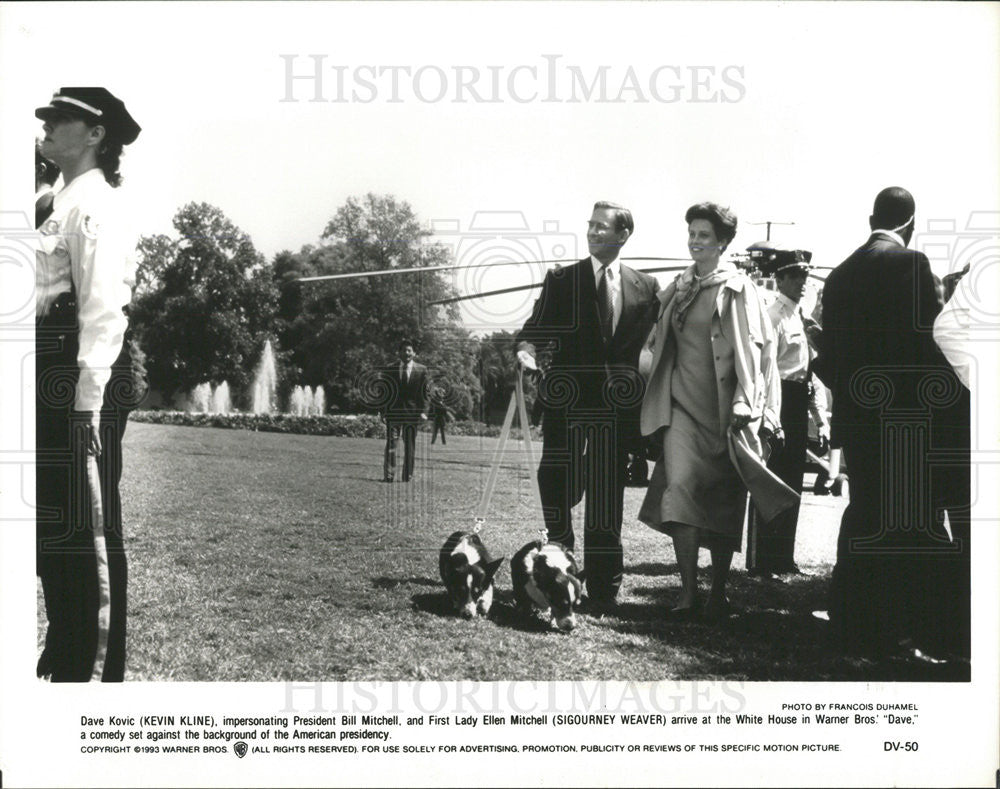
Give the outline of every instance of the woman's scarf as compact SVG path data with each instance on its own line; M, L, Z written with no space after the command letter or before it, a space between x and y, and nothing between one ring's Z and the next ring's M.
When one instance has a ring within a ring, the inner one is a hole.
M676 302L674 310L679 329L683 330L687 311L702 289L724 283L729 279L740 272L731 262L720 262L715 270L703 277L698 277L696 273L696 266L693 265L677 276L675 281L676 289Z

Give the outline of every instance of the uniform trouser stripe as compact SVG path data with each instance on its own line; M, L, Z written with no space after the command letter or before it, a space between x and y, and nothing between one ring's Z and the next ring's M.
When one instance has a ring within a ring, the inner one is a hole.
M96 621L97 631L97 649L95 654L91 678L98 681L102 679L108 646L111 610L111 584L107 548L104 533L104 518L98 466L95 456L88 456L86 467L91 509L91 525L98 586L98 609Z

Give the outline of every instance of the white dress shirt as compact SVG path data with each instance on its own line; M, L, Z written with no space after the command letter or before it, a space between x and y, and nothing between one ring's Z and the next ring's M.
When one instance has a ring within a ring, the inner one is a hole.
M622 292L620 263L617 257L607 267L607 287L611 296L613 309L612 334L616 328L622 313ZM591 260L594 269L595 287L599 286L602 273L602 263L592 255Z
M776 299L768 308L768 313L777 338L776 354L779 377L783 380L805 383L808 379L808 368L812 355L801 314L799 303L778 292Z
M936 319L933 328L933 338L965 387L970 388L971 355L970 336L971 319L970 314L975 296L971 286L972 277L967 272L958 283L952 296L946 303Z
M888 238L894 241L906 249L907 244L903 238L897 233L889 229L877 229L872 231L872 235L880 235Z
M80 371L74 406L76 410L98 412L102 404L104 389L110 377L110 369L121 350L127 321L122 309L129 303L135 279L135 266L129 242L134 246L134 237L127 236L122 225L117 194L107 183L101 170L94 168L80 175L55 195L52 214L40 227L39 247L36 251L36 312L38 317L45 316L57 297L75 287L79 330L78 364Z

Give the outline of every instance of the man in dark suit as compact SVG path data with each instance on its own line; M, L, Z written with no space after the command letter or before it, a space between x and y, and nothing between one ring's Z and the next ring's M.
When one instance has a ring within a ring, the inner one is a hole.
M401 434L404 446L403 482L408 482L412 479L414 471L416 432L421 422L427 419L428 384L426 367L414 361L416 355L412 343L404 340L399 345L399 363L386 371L389 399L384 416L386 424L386 444L384 456L384 481L393 482L395 475L397 446Z
M635 229L630 211L614 203L597 202L588 226L589 258L548 273L531 316L517 336L519 364L534 368L535 345L551 347L552 361L538 389L544 407L543 429L544 443L538 478L548 538L573 550L575 542L570 510L586 495L584 523L584 567L590 604L607 605L614 602L622 580L623 560L621 533L627 452L642 449L638 418L645 386L638 370L639 354L656 318L657 281L618 262L620 251Z
M960 553L936 520L934 509L939 499L933 446L943 423L952 417L962 388L932 339L932 324L940 308L930 264L924 254L906 249L914 229L914 199L904 188L890 187L875 198L870 239L827 277L822 300L824 325L814 369L833 392L832 446L842 446L850 474L850 502L842 518L830 594L831 646L848 653L882 657L915 646L933 650L952 627L942 598L948 595L942 583Z

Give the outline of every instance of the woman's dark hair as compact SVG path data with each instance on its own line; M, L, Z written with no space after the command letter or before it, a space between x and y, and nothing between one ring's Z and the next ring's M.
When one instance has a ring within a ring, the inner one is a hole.
M685 213L685 222L689 224L696 219L702 219L710 222L717 239L727 245L735 238L737 226L737 216L727 208L710 202L703 202L692 206Z
M105 126L101 126L105 129L105 135L97 154L97 164L102 171L106 181L111 187L119 187L123 179L119 170L121 157L123 150L123 144L114 137L110 129ZM92 124L87 123L91 129L100 124Z
M103 142L97 154L97 164L102 171L108 184L113 187L119 187L122 182L122 176L119 170L123 146L120 142L106 139Z

